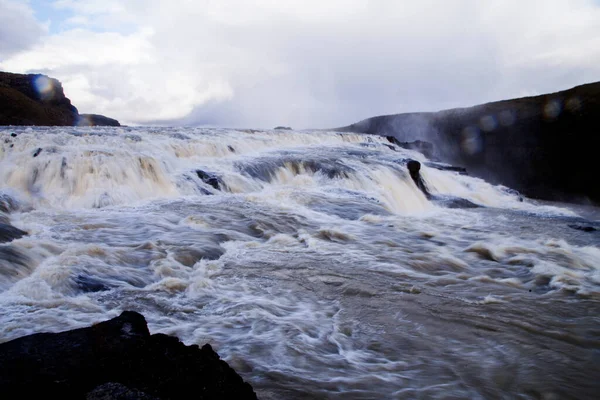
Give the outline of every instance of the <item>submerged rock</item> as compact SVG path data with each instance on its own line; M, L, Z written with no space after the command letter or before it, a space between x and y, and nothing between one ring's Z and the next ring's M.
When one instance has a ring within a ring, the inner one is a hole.
M592 232L597 231L597 228L593 227L594 226L575 224L569 224L568 226L573 229L574 229L586 232Z
M4 243L9 242L15 239L18 239L28 234L26 232L21 230L7 223L2 222L5 219L0 219L0 243Z
M478 208L482 206L474 203L467 199L452 196L448 196L432 195L430 200L440 206L447 208Z
M214 189L221 190L221 186L223 183L221 179L217 176L215 174L209 173L201 170L197 170L195 171L198 177L205 183L213 187Z
M39 333L0 344L0 392L5 393L16 393L18 398L103 399L257 399L253 389L207 344L200 348L196 345L186 346L175 337L159 334L150 335L145 319L140 313L125 311L119 317L85 328L59 333Z
M458 166L455 166L447 164L435 162L428 162L425 164L429 167L444 171L458 172L459 174L464 175L468 175L466 168Z

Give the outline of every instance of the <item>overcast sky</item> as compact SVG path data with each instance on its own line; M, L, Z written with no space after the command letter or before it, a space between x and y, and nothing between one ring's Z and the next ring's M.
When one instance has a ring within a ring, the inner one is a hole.
M66 94L81 111L105 114L130 124L174 124L269 128L281 124L301 128L342 126L375 115L414 111L431 111L526 95L546 93L600 80L600 3L596 0L447 0L95 0L0 0L0 70L24 73L45 73L62 81Z

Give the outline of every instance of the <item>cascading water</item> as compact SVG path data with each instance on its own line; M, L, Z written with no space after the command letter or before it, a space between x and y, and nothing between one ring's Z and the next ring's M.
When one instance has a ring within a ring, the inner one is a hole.
M123 310L136 310L146 315L151 331L174 334L188 344L209 342L255 388L260 398L359 398L594 398L600 391L600 329L600 238L598 233L572 230L569 223L599 224L597 209L571 209L539 204L508 190L450 170L411 151L392 146L382 137L340 133L176 128L3 128L0 132L0 219L29 234L0 245L0 342L40 331L60 331L83 326L118 315ZM414 183L405 165L410 158L422 162L421 175L432 196L428 198ZM439 198L461 198L479 208L449 209Z

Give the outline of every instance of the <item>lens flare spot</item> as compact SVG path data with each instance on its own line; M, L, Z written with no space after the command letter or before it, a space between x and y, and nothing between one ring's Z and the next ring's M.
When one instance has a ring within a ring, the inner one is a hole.
M501 125L504 126L512 126L514 123L516 119L515 112L511 110L504 110L499 113L498 119Z
M35 88L39 95L40 99L45 100L50 98L53 96L55 87L54 81L48 77L43 75L35 76L33 84Z
M462 132L461 148L462 148L464 152L470 155L474 155L478 153L482 150L482 141L481 134L478 128L471 126L467 126Z
M487 116L483 116L480 120L480 124L479 124L482 130L488 132L493 131L497 126L497 122L495 117L491 115L485 115Z
M544 116L548 119L553 119L559 116L562 110L562 105L560 101L561 100L550 100L544 107L544 111L543 109Z
M571 97L566 101L565 105L565 109L569 111L570 112L576 112L580 110L581 106L581 100L577 97Z

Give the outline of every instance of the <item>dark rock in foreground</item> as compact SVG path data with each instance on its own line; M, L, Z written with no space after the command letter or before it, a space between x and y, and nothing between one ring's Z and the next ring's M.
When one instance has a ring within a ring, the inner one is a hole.
M144 316L135 312L126 311L116 318L85 328L59 333L40 333L20 338L0 345L0 393L12 393L20 399L55 398L68 399L257 399L253 389L206 344L202 347L184 345L177 338L161 334L150 335Z
M427 113L410 113L373 117L336 130L374 134L393 137L399 143L420 139L433 143L435 156L445 162L466 167L471 174L518 190L531 197L553 200L600 203L600 187L597 183L598 159L597 154L600 144L600 81L551 94L495 102L471 107Z
M69 126L80 125L85 126L100 125L119 126L118 121L101 116L95 115L90 116L86 114L80 115L77 109L65 95L61 83L57 80L41 74L16 74L0 71L0 125L27 125L50 126ZM88 119L94 123L87 124Z

